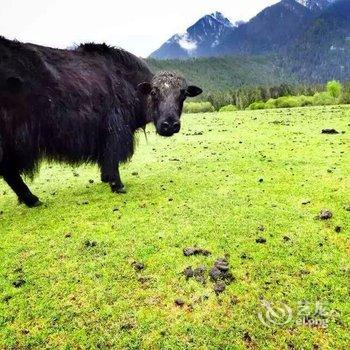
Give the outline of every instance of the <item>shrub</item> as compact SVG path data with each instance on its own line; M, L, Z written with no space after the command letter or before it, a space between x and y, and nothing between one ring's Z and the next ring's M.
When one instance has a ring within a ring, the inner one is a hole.
M302 95L298 96L286 96L275 99L270 99L265 103L260 101L252 103L249 107L249 109L258 109L285 108L291 108L295 107L312 106L313 104L313 97L311 96L307 96Z
M277 98L275 104L277 108L287 108L300 107L300 102L298 98L299 97L289 96L285 96L283 97Z
M234 105L231 104L224 106L220 108L219 112L230 112L237 111L237 107Z
M339 99L339 103L342 104L350 104L350 92L343 92L340 97Z
M302 95L298 96L287 96L268 100L265 104L265 109L276 108L289 108L309 106L315 105L314 106L330 105L335 104L340 101L340 103L350 103L350 93L348 94L343 93L343 98L337 99L333 97L327 92L321 92L316 94L313 96L306 96ZM252 104L249 108L252 109L261 109L261 102L257 102Z
M308 106L312 106L313 104L313 96L309 96L301 95L296 97L298 98L300 107Z
M271 98L265 103L265 108L268 109L276 108L276 100Z
M183 113L197 113L214 112L215 110L213 106L210 102L185 102L183 111L185 112Z
M264 109L266 108L266 104L262 101L258 101L253 103L248 107L248 109L253 110L257 110Z
M342 86L340 82L335 80L334 80L327 82L327 87L326 87L328 94L334 98L339 98L340 94L341 94Z
M321 93L316 93L313 97L313 105L316 106L331 105L336 103L336 99L333 97L327 92L319 92Z

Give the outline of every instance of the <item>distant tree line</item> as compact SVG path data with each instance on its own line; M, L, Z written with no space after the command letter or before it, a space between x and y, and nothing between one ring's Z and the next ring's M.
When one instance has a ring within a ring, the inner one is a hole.
M270 55L264 56L241 56L193 59L181 60L162 60L148 59L147 61L153 71L174 71L184 76L190 84L194 84L201 87L205 92L222 91L226 91L235 88L245 86L257 86L261 85L272 86L276 86L285 82L290 83L297 83L298 81L296 77L278 66L279 63L276 56Z
M245 109L255 102L260 101L266 102L270 99L276 99L283 96L290 96L301 95L312 96L316 93L324 90L324 85L297 85L284 83L279 85L273 86L239 87L241 88L232 89L224 91L214 91L205 93L198 98L199 101L208 101L214 106L215 110L219 110L221 107L229 105L234 105L239 109Z
M275 86L266 87L262 86L252 87L244 87L223 91L216 91L204 93L194 102L186 103L184 111L188 113L194 113L218 111L233 111L239 109L256 109L285 108L326 105L343 104L350 104L350 82L342 84L338 81L332 80L326 84L305 85L282 84Z

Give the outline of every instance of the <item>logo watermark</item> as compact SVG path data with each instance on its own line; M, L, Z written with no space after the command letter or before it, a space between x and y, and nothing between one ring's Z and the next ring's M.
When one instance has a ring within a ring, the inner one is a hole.
M304 301L299 301L296 309L294 309L286 303L281 302L273 303L265 300L261 300L261 309L258 313L258 317L261 323L267 327L291 325L305 326L310 327L327 328L330 320L334 316L335 312L334 310L329 310L323 302L319 301L314 302Z

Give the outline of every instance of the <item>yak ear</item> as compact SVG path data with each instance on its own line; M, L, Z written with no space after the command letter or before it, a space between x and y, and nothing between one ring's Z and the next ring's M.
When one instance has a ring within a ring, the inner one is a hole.
M20 91L22 87L23 83L23 82L20 78L16 77L9 77L6 81L6 85L8 90L13 93L16 93Z
M148 82L144 82L139 84L138 83L137 89L138 87L138 91L142 93L143 95L147 95L150 94L150 93L152 89L152 85Z
M196 86L188 86L186 90L186 95L189 97L194 97L201 94L203 91L202 89Z

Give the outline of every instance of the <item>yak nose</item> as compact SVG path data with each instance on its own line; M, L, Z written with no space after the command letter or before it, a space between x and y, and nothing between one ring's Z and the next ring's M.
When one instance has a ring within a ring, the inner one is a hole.
M178 133L180 130L180 122L176 121L175 123L174 121L172 128L174 130L171 130L175 133Z
M178 133L180 130L180 122L177 121L173 122L163 121L160 126L161 132L165 134L172 133Z
M162 122L160 126L160 130L164 133L168 133L170 130L170 125L169 123L165 121L166 122Z

